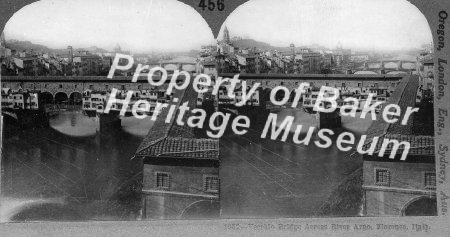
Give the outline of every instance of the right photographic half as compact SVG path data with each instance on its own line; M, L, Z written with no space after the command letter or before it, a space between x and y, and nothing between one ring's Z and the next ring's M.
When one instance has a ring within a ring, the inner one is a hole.
M434 99L434 75L432 34L427 20L417 7L405 0L345 0L341 1L323 0L288 0L284 1L250 0L231 13L223 25L217 39L217 47L209 46L212 50L203 49L200 61L213 63L203 63L204 70L216 70L220 85L217 95L217 109L234 117L245 116L251 121L245 134L238 134L230 128L220 139L220 202L222 218L268 218L366 216L437 216L433 103ZM232 78L239 79L239 83L233 83ZM221 83L220 78L231 79Z

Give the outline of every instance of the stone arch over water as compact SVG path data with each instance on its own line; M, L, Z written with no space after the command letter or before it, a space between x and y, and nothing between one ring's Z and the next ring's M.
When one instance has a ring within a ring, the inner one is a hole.
M41 101L45 104L52 104L54 103L54 99L53 95L49 92L42 92L41 95Z
M58 104L68 103L68 100L69 98L65 92L56 92L54 97L54 101L57 105Z
M437 214L437 202L435 197L425 196L420 196L422 197L418 197L411 200L406 204L405 205L402 210L402 215L405 216L436 216Z
M77 105L81 105L82 103L82 99L83 97L81 93L76 91L71 93L70 94L69 99L69 103L72 104Z

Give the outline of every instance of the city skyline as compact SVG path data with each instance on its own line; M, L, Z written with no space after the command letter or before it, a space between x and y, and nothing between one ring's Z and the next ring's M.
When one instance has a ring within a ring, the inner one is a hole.
M329 48L335 48L338 44L342 44L344 48L355 48L361 50L403 50L420 48L424 44L432 42L431 32L426 19L420 11L412 4L404 0L359 1L351 0L336 1L328 0L315 1L311 0L288 0L282 3L268 0L252 0L240 6L231 13L223 24L218 38L222 40L224 27L228 28L232 37L238 36L264 42L278 47L289 46L292 42L297 46L301 46L317 44ZM402 9L401 13L397 9Z
M79 0L81 1L67 0L60 1L44 0L26 6L11 17L4 29L6 40L13 39L41 44L51 48L65 49L69 44L75 48L85 48L93 46L111 50L118 44L125 50L129 50L133 52L139 52L160 50L165 51L187 51L200 48L201 45L215 43L212 33L205 20L195 10L180 2L173 0L166 1L158 0L147 1L143 0L135 0L124 2L115 0L111 1L102 0L98 1Z
M76 48L86 48L94 46L111 51L117 43L127 50L137 53L156 51L188 51L215 43L210 29L202 17L190 7L174 0L164 2L157 0L146 2L142 0L134 0L127 5L114 0L105 7L103 0L94 2L65 0L60 2L45 0L28 5L16 13L6 25L4 31L7 39L13 39L41 44L50 48L63 49L70 45ZM232 35L267 43L275 47L286 47L293 42L296 46L319 45L331 49L340 44L347 48L359 50L404 50L420 48L424 44L432 42L431 33L425 17L411 4L404 0L386 1L367 1L363 3L351 0L335 2L327 0L315 1L308 0L294 1L290 0L281 5L264 0L253 0L244 4L231 13L223 25L217 39L222 39L224 25L228 27ZM253 19L265 19L263 24ZM402 13L394 12L401 7ZM177 19L170 16L177 15ZM156 23L146 24L150 21ZM258 22L258 27L253 26Z

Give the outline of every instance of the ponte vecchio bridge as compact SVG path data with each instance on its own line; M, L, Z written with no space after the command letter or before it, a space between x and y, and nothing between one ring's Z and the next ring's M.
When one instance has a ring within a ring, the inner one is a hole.
M39 91L43 94L46 101L65 100L81 96L85 90L100 91L109 91L113 88L121 90L134 90L132 91L156 89L156 87L149 84L146 76L140 76L136 83L131 82L132 77L116 76L111 79L99 76L1 76L2 88L9 88L13 90L35 90ZM240 74L239 79L247 81L247 85L258 82L263 90L270 90L277 86L282 86L286 87L291 91L297 88L300 83L304 82L308 82L313 86L329 86L344 90L351 88L359 88L360 92L364 92L372 88L378 88L393 92L401 79L404 75L327 75L315 74L297 75L275 74ZM222 74L218 76L232 78L236 74ZM168 85L166 84L158 89L163 89ZM171 81L168 78L167 82Z

